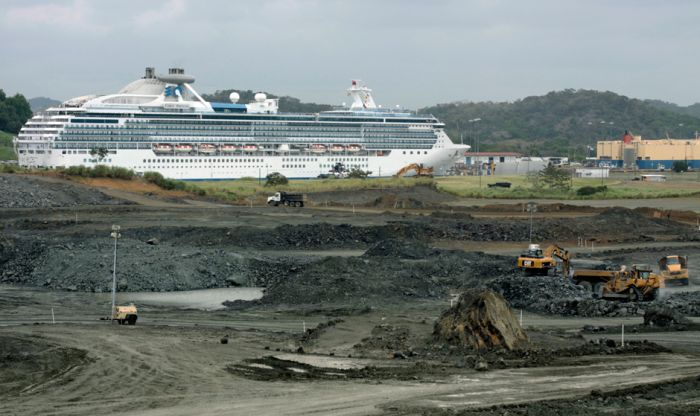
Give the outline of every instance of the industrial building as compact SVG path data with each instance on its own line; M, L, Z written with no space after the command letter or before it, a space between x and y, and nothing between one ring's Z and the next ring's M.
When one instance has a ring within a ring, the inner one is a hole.
M598 141L596 151L598 161L614 167L661 170L671 169L675 161L686 161L689 167L693 169L700 169L700 139L662 139L642 140L641 136L633 136L626 133L622 140Z

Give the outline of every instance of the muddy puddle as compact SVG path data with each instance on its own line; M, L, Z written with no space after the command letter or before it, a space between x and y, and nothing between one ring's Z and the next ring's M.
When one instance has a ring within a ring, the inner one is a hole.
M198 309L210 311L224 308L222 302L239 300L248 301L262 298L263 294L263 288L237 287L239 288L225 288L194 290L190 291L164 292L132 292L119 294L120 302L133 302L139 304L146 304L156 306L163 306L187 309Z

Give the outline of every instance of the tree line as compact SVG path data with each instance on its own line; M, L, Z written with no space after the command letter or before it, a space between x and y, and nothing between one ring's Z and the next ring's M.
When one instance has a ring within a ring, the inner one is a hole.
M0 131L3 131L17 134L27 120L32 117L32 112L29 104L23 95L17 94L11 97L7 97L4 91L0 88Z

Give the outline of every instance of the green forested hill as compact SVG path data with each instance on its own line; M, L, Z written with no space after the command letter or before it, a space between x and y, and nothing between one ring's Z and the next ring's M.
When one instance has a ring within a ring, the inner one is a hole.
M655 108L672 112L681 114L688 115L700 118L700 103L696 103L688 106L680 106L676 104L659 100L645 100L645 102Z
M28 99L28 102L31 108L32 112L36 113L40 111L44 110L50 107L56 106L61 104L61 101L46 97L36 97Z
M324 104L308 103L304 103L295 97L285 96L279 97L273 94L265 93L269 98L279 98L279 112L286 112L313 113L331 110L332 106ZM239 103L248 103L254 101L255 92L251 90L240 90L228 89L226 90L218 90L212 94L201 94L204 99L211 102L230 102L229 97L230 93L234 92L238 92L240 97Z
M694 132L700 130L700 118L658 108L645 101L633 99L610 92L568 89L563 91L551 92L543 96L534 96L511 102L463 102L438 105L421 109L421 113L431 113L447 124L448 133L454 142L459 142L461 133L465 144L472 144L477 136L481 150L522 151L530 154L584 156L588 145L593 146L596 140L609 137L620 138L626 129L645 138L676 137L694 137ZM470 119L481 118L480 122L470 123Z

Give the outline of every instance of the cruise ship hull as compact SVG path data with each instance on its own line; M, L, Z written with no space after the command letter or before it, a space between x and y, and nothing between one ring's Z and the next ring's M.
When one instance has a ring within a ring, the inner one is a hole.
M347 152L343 154L277 154L269 155L237 153L205 154L157 154L152 150L116 149L100 160L85 150L75 150L65 155L59 150L54 150L49 154L20 154L19 165L31 167L59 167L82 166L93 167L97 165L118 166L134 170L138 174L149 171L159 172L165 177L181 180L221 180L238 179L247 177L264 178L270 173L278 172L291 179L317 178L319 175L328 174L335 164L342 163L348 170L355 168L371 172L370 177L386 177L394 175L402 168L413 163L434 167L436 175L440 175L457 161L461 160L467 147L455 145L454 147L434 148L426 150L404 149L394 149L382 155L354 154Z
M368 88L360 86L354 81L347 93L355 99L350 108L312 114L277 113L278 99L268 99L264 93L256 94L255 101L248 104L237 104L232 93L232 103L211 103L205 100L189 85L194 80L179 69L172 69L168 75L156 75L153 69L147 68L145 77L129 84L116 94L75 98L34 117L25 124L15 141L20 166L55 168L59 167L108 165L131 169L138 173L153 171L169 178L181 180L219 180L249 177L262 178L276 171L290 178L312 178L359 168L374 177L392 176L411 163L431 167L436 175L442 174L461 158L469 146L453 144L444 131L444 125L433 116L380 108L375 105Z

